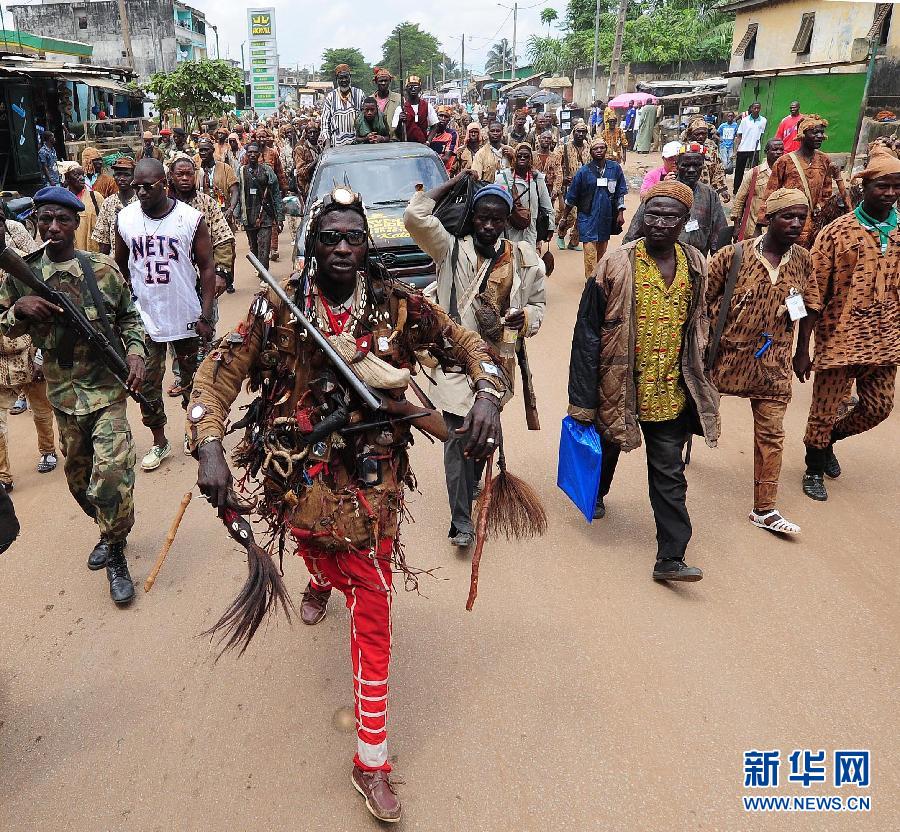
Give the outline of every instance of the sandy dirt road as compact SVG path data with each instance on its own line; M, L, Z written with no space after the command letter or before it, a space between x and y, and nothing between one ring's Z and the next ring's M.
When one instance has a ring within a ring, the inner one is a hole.
M551 520L547 537L527 544L489 543L474 613L464 612L470 561L446 544L447 515L440 450L419 440L412 453L422 492L409 499L415 523L402 531L411 563L441 569L415 593L396 593L390 733L408 830L613 830L620 832L900 829L897 695L898 589L891 575L898 558L898 419L840 447L844 474L823 506L800 493L803 431L810 387L798 385L790 408L780 508L804 528L799 540L783 541L748 525L752 477L751 417L746 401L723 401L724 436L716 451L697 443L687 477L694 536L688 559L707 573L701 584L668 587L651 582L654 536L642 449L622 457L605 519L588 526L555 485L559 423L564 412L570 338L582 283L581 254L557 252L558 269L549 283L547 321L530 348L544 430L528 434L518 399L504 417L510 466L539 488ZM89 573L84 563L96 535L67 492L61 469L45 477L33 472L36 450L29 415L10 418L16 506L25 531L0 564L0 829L21 832L44 830L363 830L377 827L348 782L355 740L338 712L352 705L347 612L335 597L321 626L271 624L240 660L217 655L200 632L214 622L244 580L244 560L204 501L193 500L156 587L123 612L110 603L104 573ZM787 757L793 749L871 749L870 813L747 815L742 808L744 750L781 749L782 785L770 794L859 795L860 791L826 785L787 784ZM183 494L195 485L196 463L176 453L157 472L137 475L137 521L128 549L133 575L143 583ZM239 292L222 300L223 323L237 321L255 288L240 242ZM297 599L307 579L301 561L286 559L287 581ZM182 410L169 399L170 439L182 434ZM131 409L140 458L151 438Z

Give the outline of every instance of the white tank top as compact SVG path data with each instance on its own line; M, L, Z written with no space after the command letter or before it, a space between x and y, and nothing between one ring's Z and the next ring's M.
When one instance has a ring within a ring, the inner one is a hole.
M136 304L147 333L154 342L163 343L196 336L195 327L201 313L201 306L197 291L197 272L191 258L193 242L202 214L185 203L176 200L173 209L159 220L144 214L141 204L136 201L120 211L116 220L118 234L129 249L129 273Z

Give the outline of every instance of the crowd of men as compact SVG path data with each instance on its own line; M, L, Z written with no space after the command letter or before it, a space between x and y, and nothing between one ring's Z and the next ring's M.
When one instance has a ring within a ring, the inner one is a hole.
M638 143L641 108L629 107L622 122L601 103L563 139L551 116L516 111L510 121L429 103L414 75L395 93L390 72L376 67L370 93L354 86L349 67L340 65L320 111L278 114L252 123L223 119L191 134L179 127L146 134L137 159L118 156L107 171L97 151L86 149L79 163L58 161L47 139L40 155L46 185L35 197L42 248L15 222L0 226L0 251L10 245L43 282L70 297L107 334L128 371L119 378L69 332L56 306L10 275L0 288L0 516L16 536L7 494L13 487L5 443L6 410L22 394L30 404L38 434L39 472L48 473L58 465L51 418L55 414L70 492L100 532L86 565L106 572L113 601L124 606L135 596L124 548L134 521L135 445L124 405L134 395L153 443L139 465L153 472L172 451L163 396L179 396L186 410L185 450L197 458L199 490L223 513L235 509L234 482L222 443L231 408L245 383L258 397L246 417L247 432L234 460L245 488L252 479L263 485L254 516L280 540L291 537L311 574L300 605L300 619L311 627L324 619L333 588L343 594L350 610L357 739L351 781L377 819L397 821L401 808L386 746L393 573L414 579L399 540L404 490L415 483L407 452L414 420L370 413L323 360L315 341L299 335L293 303L330 344L350 351L355 374L377 390L384 406L412 389L428 409L440 412L451 544L466 549L477 543L473 509L487 460L502 451L501 412L514 394L517 369L527 397L526 341L540 333L553 259L548 245L583 250L585 284L574 329L568 383L569 417L596 430L604 453L593 517L604 518L620 453L644 444L658 544L651 575L657 581L699 581L703 570L685 562L692 529L686 503L686 459L694 433L714 448L721 432L720 395L748 398L754 422L751 524L776 535L801 532L776 506L792 378L813 382L802 490L811 500L827 500L826 479L842 475L835 445L884 421L892 410L900 349L900 158L892 142L874 143L850 193L825 152L827 120L794 107L764 148L765 120L755 102L740 119L728 112L717 127L700 116L662 150L662 165L645 173L638 210L626 217L626 152ZM324 147L391 141L428 143L441 158L450 177L431 191L416 190L403 215L408 234L435 262L436 280L424 294L395 281L370 254L365 196L342 184L313 200L309 183ZM234 287L235 233L240 227L263 266L278 257L278 238L292 193L305 206L307 259L285 285L289 295L263 288L243 320L215 340L218 296ZM443 200L471 185L466 224L450 228L435 212ZM176 383L163 390L168 355L175 357ZM424 391L409 377L427 367Z

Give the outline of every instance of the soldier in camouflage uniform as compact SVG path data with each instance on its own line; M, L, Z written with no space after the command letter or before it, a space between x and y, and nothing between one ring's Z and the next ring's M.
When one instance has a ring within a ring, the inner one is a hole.
M93 571L106 567L112 599L118 604L129 603L135 592L124 553L127 536L134 523L133 491L136 454L126 414L126 390L84 343L70 341L57 307L42 298L29 294L27 288L11 277L0 288L0 334L13 337L29 333L35 346L42 350L48 397L56 414L69 488L79 505L100 527L100 540L89 556L88 565ZM78 252L73 245L83 203L63 187L47 187L35 196L39 233L48 246L26 258L48 285L67 294L92 322L101 320L79 258L87 256L111 324L122 340L129 369L127 385L132 391L140 389L144 374L144 330L126 282L111 257L97 253ZM0 235L0 251L5 247L4 235Z

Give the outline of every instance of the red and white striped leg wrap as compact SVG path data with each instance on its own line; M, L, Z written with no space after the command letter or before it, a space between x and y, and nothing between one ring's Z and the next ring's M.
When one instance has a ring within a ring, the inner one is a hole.
M357 730L357 752L354 763L363 770L391 770L387 757L387 733L388 685L392 631L391 619L392 585L391 557L393 539L381 540L376 555L351 552L324 553L301 546L298 551L305 559L314 583L324 587L330 585L344 593L350 616L350 642L354 684L355 711Z

